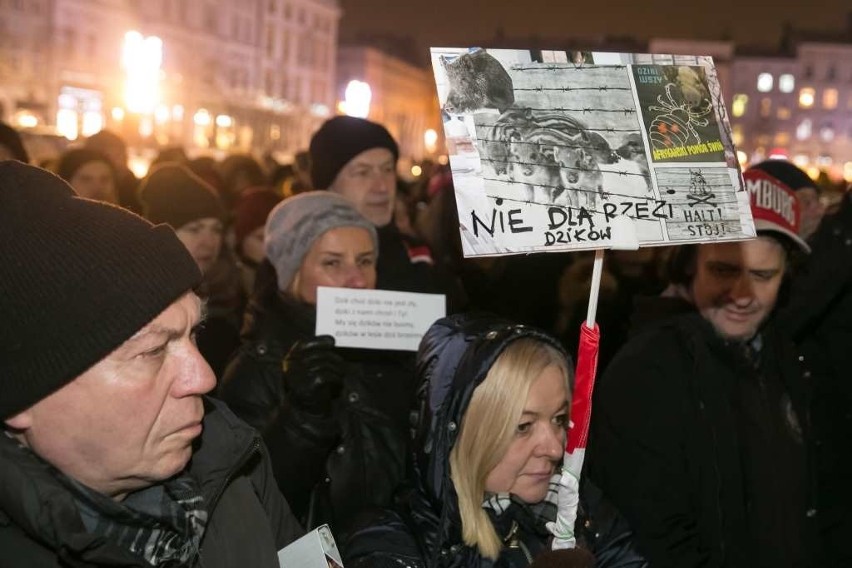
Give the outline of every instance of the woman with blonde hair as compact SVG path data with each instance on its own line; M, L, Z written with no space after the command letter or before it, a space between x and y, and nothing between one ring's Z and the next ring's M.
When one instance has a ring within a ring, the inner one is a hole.
M463 314L438 320L428 331L421 344L417 360L422 397L414 449L414 487L395 510L373 511L343 545L345 566L355 568L405 565L415 567L526 567L549 546L549 534L544 524L555 517L556 484L564 447L569 409L569 358L557 341L541 331L488 316Z

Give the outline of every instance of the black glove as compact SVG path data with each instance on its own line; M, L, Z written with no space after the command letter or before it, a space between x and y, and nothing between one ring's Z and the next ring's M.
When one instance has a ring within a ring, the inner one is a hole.
M308 340L295 343L286 356L282 364L284 375L284 390L288 400L296 407L314 415L330 415L332 402L341 394L345 370L345 362L335 349L333 336L319 336Z

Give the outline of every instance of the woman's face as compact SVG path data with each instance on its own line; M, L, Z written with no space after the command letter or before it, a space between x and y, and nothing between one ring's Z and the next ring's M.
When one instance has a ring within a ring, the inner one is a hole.
M76 193L82 197L109 203L117 203L117 199L113 171L110 165L98 160L89 162L79 167L69 181Z
M241 251L243 256L256 264L260 264L265 257L264 242L264 226L260 226L246 236L241 243Z
M485 486L486 491L497 493L511 493L528 503L535 503L543 500L548 491L550 479L563 455L565 445L569 406L568 395L564 373L557 367L552 365L545 368L531 386L511 444L501 460L487 476Z
M318 286L369 289L375 288L377 255L371 235L366 229L359 227L339 227L326 232L316 239L304 259L291 287L291 292L299 299L309 304L315 305Z
M206 273L218 258L221 249L223 229L222 222L216 218L202 218L183 225L175 232L198 265L202 273Z

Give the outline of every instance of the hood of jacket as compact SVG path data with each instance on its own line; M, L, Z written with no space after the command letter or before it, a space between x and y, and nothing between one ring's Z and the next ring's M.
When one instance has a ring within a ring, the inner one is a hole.
M533 327L511 323L496 316L481 314L459 314L438 320L426 333L420 345L417 360L420 408L414 443L414 461L417 495L412 511L413 519L425 532L427 554L461 542L460 520L457 497L450 475L450 454L456 442L462 421L474 390L485 378L490 368L507 346L518 339L531 338L549 344L564 354L562 346L547 334Z

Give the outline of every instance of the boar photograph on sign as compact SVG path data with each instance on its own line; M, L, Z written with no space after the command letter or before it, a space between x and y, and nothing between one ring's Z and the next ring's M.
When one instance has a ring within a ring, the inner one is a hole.
M468 48L432 48L431 53L456 195L463 252L466 257L523 253L635 247L751 238L755 235L748 197L744 190L715 69L710 57Z

